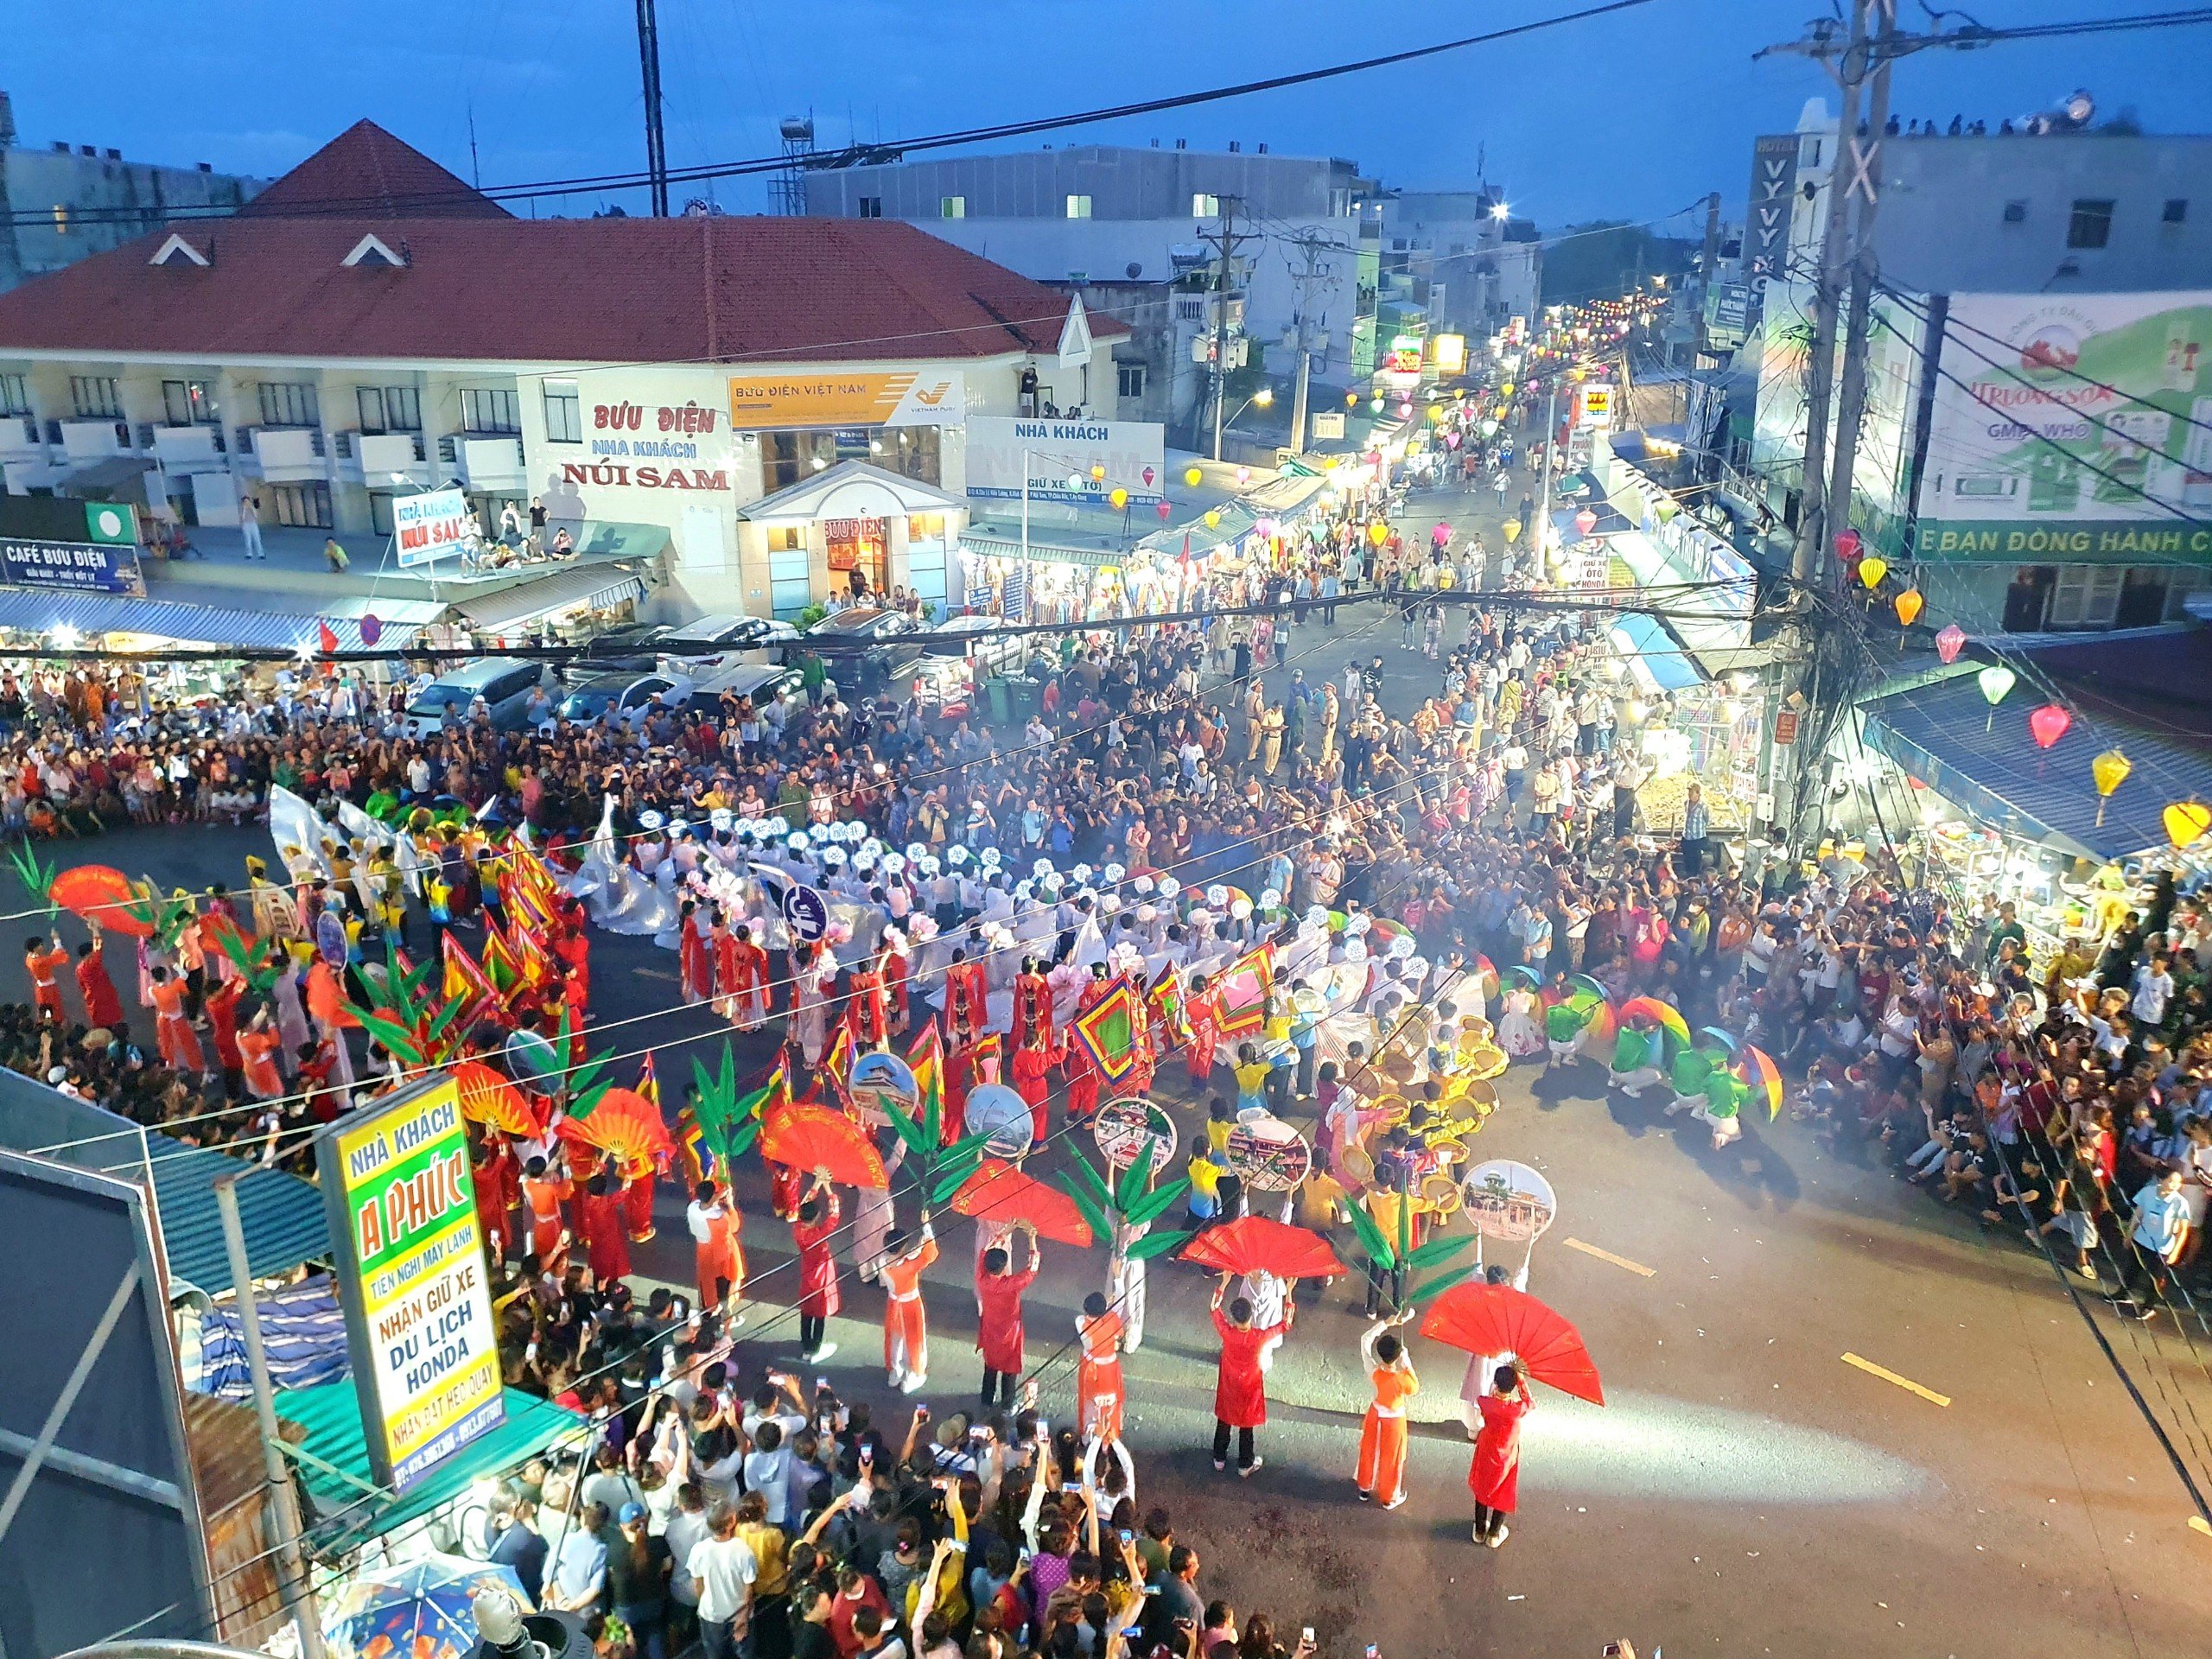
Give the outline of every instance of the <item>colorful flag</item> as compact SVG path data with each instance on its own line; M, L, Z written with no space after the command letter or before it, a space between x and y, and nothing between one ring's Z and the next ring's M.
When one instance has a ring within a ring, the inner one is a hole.
M635 1092L658 1109L661 1099L652 1052L649 1049L645 1056Z
M721 1163L714 1146L694 1115L687 1109L681 1116L678 1141L685 1162L688 1185L694 1189L700 1181L717 1179Z
M1219 1014L1218 1028L1221 1037L1233 1039L1259 1033L1264 1026L1266 1001L1273 982L1273 946L1263 943L1245 953L1226 969L1214 987Z
M482 951L482 971L501 999L524 982L524 970L506 941L497 930L487 929Z
M842 1108L845 1098L847 1081L855 1053L849 1023L841 1020L817 1069L816 1095L823 1095L823 1085L826 1083Z
M539 940L538 934L519 913L510 912L506 931L507 942L524 984L533 988L559 977L555 964Z
M907 1061L917 1084L917 1103L925 1123L931 1100L941 1101L943 1073L942 1038L935 1019L926 1021L921 1033L910 1047Z
M442 935L442 996L448 1002L458 1001L464 1003L463 1021L472 1020L476 1008L499 1003L501 995L491 979L451 931Z
M1162 1031L1177 1041L1182 1040L1185 1034L1182 986L1174 963L1171 963L1164 966L1147 988L1146 1000L1150 1005L1154 1020Z
M786 1065L779 1059L756 1090L737 1100L734 1111L734 1119L756 1116L764 1119L792 1103Z
M1110 988L1089 1011L1077 1014L1071 1027L1073 1039L1109 1084L1119 1084L1135 1067L1142 1014L1136 995L1125 977L1116 979Z

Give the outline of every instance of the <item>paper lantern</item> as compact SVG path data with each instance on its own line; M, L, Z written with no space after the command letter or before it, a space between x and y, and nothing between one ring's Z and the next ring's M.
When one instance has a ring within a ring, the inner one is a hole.
M1859 556L1861 547L1861 537L1855 530L1846 528L1837 533L1834 538L1834 547L1839 557L1847 563L1854 561Z
M1236 469L1236 480L1240 488L1249 485L1251 476L1251 472L1249 467L1241 466Z
M2101 798L2096 822L2102 824L2106 802L2132 772L2132 764L2117 748L2101 753L2094 759L2092 764L2093 779Z
M1577 512L1573 521L1579 531L1586 537L1593 530L1598 520L1595 512L1587 506Z
M1401 419L1409 418L1413 412L1413 405L1409 400L1401 402L1397 409L1397 413Z
M1345 402L1347 408L1356 407L1358 401L1357 392L1349 390L1345 394Z
M1859 564L1859 577L1865 588L1870 591L1878 588L1889 569L1885 560L1877 555L1866 556Z
M1986 702L1993 709L2005 699L2016 683L2016 674L2004 664L1995 664L1978 671L1977 678L1978 685Z
M1370 524L1368 530L1368 537L1371 544L1380 547L1388 540L1389 532L1388 526L1384 522L1378 520Z
M1170 503L1163 499L1155 503L1154 510L1160 519L1165 522L1171 518L1173 510Z
M1897 594L1894 601L1894 607L1900 624L1909 628L1922 612L1924 603L1923 596L1916 589L1909 588Z
M1194 465L1187 468L1184 475L1186 486L1196 487L1202 482L1203 475L1201 469Z
M1679 503L1670 497L1662 497L1655 506L1656 515L1662 524L1670 521L1680 511Z
M2056 703L2048 703L2035 709L2028 718L2031 734L2039 747L2047 751L2061 740L2071 725L2072 716L2066 709Z
M1204 514L1204 521L1208 528L1218 528L1222 516L1217 509L1210 509Z
M1126 508L1129 500L1129 493L1125 487L1116 486L1109 493L1109 499L1112 507L1117 511Z
M1106 474L1105 467L1101 463L1094 463L1090 469L1090 476L1094 481L1103 481Z
M1380 413L1384 407L1385 398L1380 394L1376 394L1370 400L1370 408L1374 412Z
M1936 646L1941 661L1947 665L1955 663L1968 638L1964 631L1955 623L1948 625L1936 635Z
M1513 394L1515 388L1514 382L1508 381L1502 384L1498 389L1499 397L1509 399Z
M1519 519L1509 519L1504 522L1502 527L1502 532L1507 543L1510 544L1517 539L1522 528Z
M2162 812L2164 826L2171 845L2177 850L2185 849L2203 837L2212 828L2212 808L2198 801L2170 803Z
M1428 417L1432 423L1440 425L1446 418L1446 411L1440 404L1429 408Z

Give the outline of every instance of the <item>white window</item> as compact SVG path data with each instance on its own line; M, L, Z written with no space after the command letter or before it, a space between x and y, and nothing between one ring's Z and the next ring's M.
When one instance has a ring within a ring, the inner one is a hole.
M1217 194L1207 193L1194 193L1192 197L1192 215L1195 219L1218 217L1220 213L1219 198Z
M857 216L865 219L880 219L884 214L881 197L864 196L859 199Z
M211 383L204 380L168 379L162 382L165 424L175 427L215 423L218 420L216 402Z
M1092 215L1092 197L1087 194L1071 194L1065 197L1065 216L1069 219L1090 219Z
M2116 617L2125 576L2124 566L2074 564L2060 566L2046 624L2051 629L2110 627Z
M949 219L964 219L966 215L966 198L963 195L948 195L940 199L940 213L942 218Z
M583 442L578 385L575 381L548 379L543 382L546 438L550 442L579 443Z
M0 416L26 416L32 413L25 375L18 373L0 374Z
M257 384L257 390L261 424L270 427L313 426L320 424L318 394L315 385L308 383L264 383Z
M123 413L117 378L100 376L72 376L69 379L73 412L79 417L120 418Z
M1144 396L1145 382L1145 369L1142 364L1116 364L1117 386L1118 396L1123 399L1140 399Z
M464 388L461 392L463 431L473 434L519 435L520 429L518 397L511 390Z

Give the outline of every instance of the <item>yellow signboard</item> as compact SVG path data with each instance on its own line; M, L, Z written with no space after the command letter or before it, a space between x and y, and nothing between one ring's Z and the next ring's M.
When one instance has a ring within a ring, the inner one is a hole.
M731 425L735 429L824 428L957 424L964 418L964 390L962 372L956 369L883 371L779 371L733 375L729 383Z

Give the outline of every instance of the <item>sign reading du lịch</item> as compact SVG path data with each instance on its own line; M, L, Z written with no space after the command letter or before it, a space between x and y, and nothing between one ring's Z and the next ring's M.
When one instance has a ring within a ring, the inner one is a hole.
M344 1312L371 1466L379 1484L403 1491L502 1421L505 1410L485 1253L456 1084L441 1076L384 1097L334 1125L318 1141L318 1169L334 1247L334 1276Z

